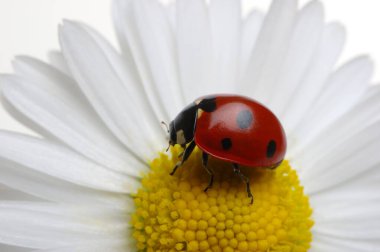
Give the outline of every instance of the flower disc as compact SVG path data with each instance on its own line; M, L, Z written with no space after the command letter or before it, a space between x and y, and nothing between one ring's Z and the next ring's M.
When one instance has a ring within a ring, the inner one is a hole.
M178 160L179 148L172 148L172 159L163 153L151 163L151 172L145 175L142 181L142 188L133 196L136 208L131 220L134 231L133 235L137 242L137 247L139 251L258 251L304 251L308 250L312 239L311 228L313 224L311 217L312 212L308 198L303 192L303 188L300 184L296 173L285 160L275 171L242 167L242 173L249 177L251 182L251 189L255 199L254 203L250 205L250 200L247 196L246 185L234 174L230 164L216 159L210 159L209 166L215 171L215 178L213 186L205 193L204 189L208 185L209 176L202 166L200 151L196 150L185 164L179 168L175 176L169 176L170 171Z

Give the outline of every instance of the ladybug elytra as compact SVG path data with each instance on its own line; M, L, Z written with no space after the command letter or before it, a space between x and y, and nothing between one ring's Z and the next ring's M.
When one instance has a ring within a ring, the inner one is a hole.
M273 169L277 167L281 163L284 158L286 150L286 139L284 131L277 117L267 108L258 102L246 97L234 95L210 95L198 99L183 109L170 124L168 132L170 136L169 145L179 144L184 148L184 152L180 155L183 158L174 167L171 175L188 159L196 145L202 150L202 164L210 176L209 184L204 191L207 191L213 184L214 173L207 165L209 155L225 161L231 162L235 173L246 183L248 196L253 203L253 196L250 190L249 179L240 172L239 164L250 167L263 167Z

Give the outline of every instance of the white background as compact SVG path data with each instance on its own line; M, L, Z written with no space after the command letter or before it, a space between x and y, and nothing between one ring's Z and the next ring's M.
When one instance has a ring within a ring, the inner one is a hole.
M46 54L49 50L58 49L57 27L63 18L83 21L95 27L107 37L112 43L116 44L110 13L110 0L0 0L0 73L10 72L12 58L16 55L25 54L46 60ZM341 62L346 60L358 54L370 54L375 62L380 62L380 1L376 0L321 0L325 6L327 21L340 21L345 25L348 32L346 47ZM6 129L27 132L29 131L8 116L0 106L0 129ZM268 8L270 0L243 0L245 8L254 7L264 10ZM377 68L374 81L378 82L380 78L380 68ZM309 0L300 0L301 6Z

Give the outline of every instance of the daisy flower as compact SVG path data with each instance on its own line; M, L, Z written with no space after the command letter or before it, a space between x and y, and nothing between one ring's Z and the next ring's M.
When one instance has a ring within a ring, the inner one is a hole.
M299 9L296 0L274 0L267 14L253 10L247 17L242 17L240 0L179 0L167 7L154 0L115 0L113 12L121 52L112 47L98 32L82 23L65 20L59 29L61 51L53 54L53 61L49 64L22 55L14 60L14 74L1 76L1 90L5 107L20 121L38 133L39 137L0 131L0 242L2 251L111 251L325 251L377 251L380 244L379 166L380 132L380 87L369 85L373 67L367 56L360 56L339 67L335 66L343 47L345 32L339 23L325 23L321 2L313 1ZM281 119L288 138L288 150L285 161L274 171L248 168L243 170L250 179L255 202L250 206L244 186L233 174L229 164L213 158L209 164L216 171L214 186L204 193L209 178L201 164L200 151L196 150L174 176L169 175L181 150L176 145L166 154L167 134L159 122L169 122L188 104L198 97L213 93L233 93L248 96L267 105Z

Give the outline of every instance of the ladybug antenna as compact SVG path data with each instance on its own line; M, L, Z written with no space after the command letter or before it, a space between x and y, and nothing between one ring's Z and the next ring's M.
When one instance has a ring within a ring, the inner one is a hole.
M167 124L163 121L161 121L161 125L162 124L166 127L167 133L169 133L169 129Z
M168 135L170 132L168 126L164 121L161 121L161 125L162 123L166 128ZM171 144L170 145L170 141L169 140L169 144L166 150L166 153L169 149Z

